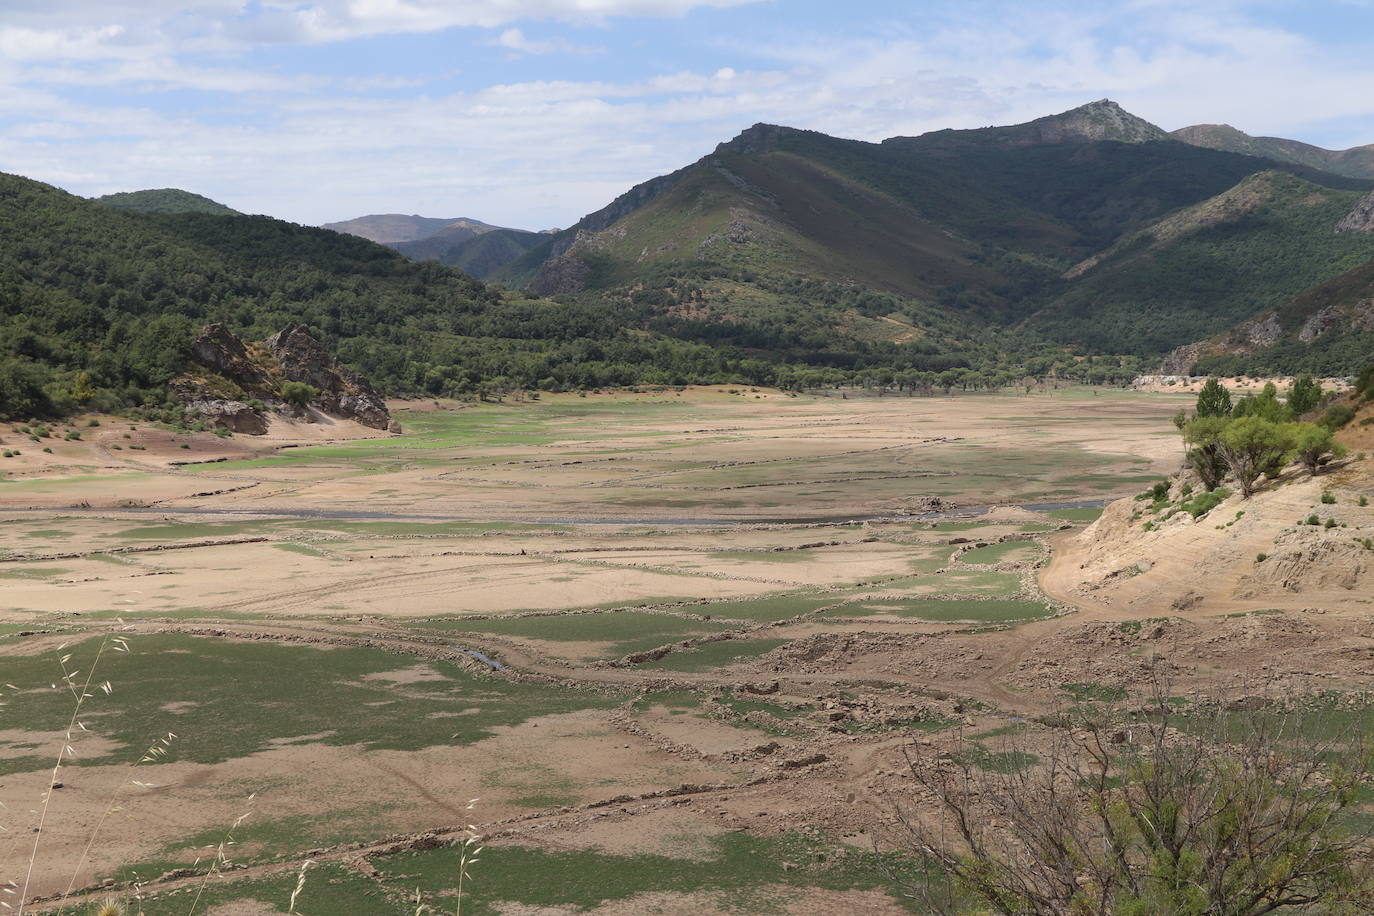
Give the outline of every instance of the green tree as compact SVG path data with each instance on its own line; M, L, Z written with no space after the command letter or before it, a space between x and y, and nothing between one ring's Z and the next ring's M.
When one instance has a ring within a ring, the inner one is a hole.
M1239 484L1245 497L1254 495L1256 482L1265 473L1272 473L1284 463L1292 452L1293 442L1291 424L1278 423L1259 416L1246 416L1231 422L1222 430L1218 439L1220 453Z
M1313 379L1311 375L1304 374L1298 377L1294 382L1287 395L1287 404L1295 417L1300 417L1317 407L1324 395L1321 385Z
M1221 444L1222 434L1231 421L1222 416L1200 416L1183 426L1183 432L1188 464L1197 474L1207 492L1216 489L1224 480L1229 466L1222 453Z
M1298 460L1315 476L1327 457L1343 457L1347 451L1345 446L1335 441L1331 429L1313 423L1294 424L1292 431L1293 450Z
M319 389L304 382L288 381L282 384L280 389L283 400L296 407L305 407L315 400L319 394Z
M1196 416L1201 417L1230 417L1233 407L1232 401L1229 391L1223 386L1218 378L1212 377L1205 383L1198 396L1196 406Z
M1292 419L1293 411L1279 400L1277 386L1271 382L1267 384L1259 395L1248 395L1237 402L1230 415L1236 418L1249 417L1257 417L1276 423L1282 423Z
M44 389L48 373L43 367L28 361L19 359L2 359L0 363L0 418L19 419L48 414L52 406Z

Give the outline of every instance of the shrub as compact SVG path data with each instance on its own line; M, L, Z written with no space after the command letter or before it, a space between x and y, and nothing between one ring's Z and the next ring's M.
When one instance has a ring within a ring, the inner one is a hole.
M1200 494L1192 499L1182 504L1181 509L1187 512L1195 519L1204 516L1230 495L1223 487L1212 491Z
M1318 424L1332 431L1342 428L1354 418L1355 412L1348 405L1338 404L1332 406L1326 410L1318 421Z
M1325 523L1324 527L1327 529L1331 529L1337 527L1337 522L1332 518L1328 518Z
M87 426L91 428L99 427L101 425L99 420L93 418L87 421Z
M1293 424L1291 432L1293 448L1298 459L1308 470L1311 475L1315 476L1321 466L1333 458L1342 458L1348 452L1343 445L1334 441L1331 430L1321 425L1308 423Z
M1364 507L1368 506L1368 499L1366 495L1361 495L1358 500L1358 504L1360 507Z
M1332 492L1328 490L1323 492L1320 499L1321 503L1329 505L1336 503L1336 498Z
M1188 713L1189 726L1159 689L1137 717L1089 710L1036 752L1047 762L1035 770L1010 773L986 772L967 756L908 755L912 792L910 803L897 802L893 826L880 831L897 851L914 853L918 866L898 878L905 893L921 903L920 911L945 915L974 911L1007 914L1221 914L1253 916L1274 912L1359 912L1374 890L1374 876L1359 838L1344 829L1370 770L1369 744L1343 731L1335 740L1313 740L1288 716L1231 717L1220 708ZM1118 741L1122 730L1137 735L1136 741Z
M1306 520L1305 524L1312 526L1316 526L1320 524L1320 520L1316 514L1310 514Z
M1266 560L1268 557L1267 553L1261 552L1256 555L1255 562L1260 563Z

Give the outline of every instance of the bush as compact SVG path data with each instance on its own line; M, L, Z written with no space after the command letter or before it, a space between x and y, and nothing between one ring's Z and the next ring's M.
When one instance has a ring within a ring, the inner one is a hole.
M1305 524L1312 526L1316 526L1321 524L1319 517L1315 514L1310 514L1306 520Z
M1331 529L1337 527L1337 522L1332 518L1328 518L1325 523L1324 527L1327 529Z
M1320 500L1322 504L1332 505L1336 503L1336 498L1331 491L1324 491L1321 496Z
M1268 554L1263 552L1256 554L1255 562L1260 563L1264 561L1268 558Z
M1370 746L1348 727L1328 741L1308 738L1313 726L1291 716L1227 714L1220 705L1179 714L1160 687L1135 717L1116 710L1086 711L1035 751L1046 762L1036 769L1011 773L988 772L964 755L909 754L910 803L897 802L893 825L878 833L897 851L913 854L919 866L896 879L927 913L1073 914L1260 916L1269 912L1318 913L1362 912L1374 889L1374 876L1359 837L1342 827L1359 802L1370 768ZM1119 741L1123 731L1136 740Z
M1358 504L1360 507L1364 507L1368 506L1368 499L1366 495L1361 495L1358 500Z
M1230 493L1222 487L1212 491L1200 494L1192 499L1182 504L1181 509L1187 512L1195 519L1204 516L1228 497Z
M1332 431L1342 428L1354 418L1356 412L1347 405L1337 404L1327 409L1319 420L1318 424Z

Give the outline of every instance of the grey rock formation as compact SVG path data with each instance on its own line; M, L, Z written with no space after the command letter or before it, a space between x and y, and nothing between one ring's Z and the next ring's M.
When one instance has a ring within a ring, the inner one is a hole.
M1374 192L1371 192L1358 203L1351 212L1338 223L1335 228L1337 232L1374 232Z
M340 366L309 331L301 325L292 325L265 340L263 344L276 359L285 379L308 384L320 391L314 405L327 414L349 418L375 429L389 429L392 421L383 399L365 379Z

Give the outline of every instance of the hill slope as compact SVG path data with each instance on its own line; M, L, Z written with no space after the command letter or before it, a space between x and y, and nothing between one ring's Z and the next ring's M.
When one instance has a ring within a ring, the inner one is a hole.
M433 260L459 269L479 279L487 279L526 254L544 240L545 234L513 229L497 229L479 234L459 234L443 230L429 237L411 242L394 243L393 247L409 257L419 260Z
M794 384L805 374L813 385L853 379L895 384L895 371L934 371L977 365L990 374L950 376L943 384L985 384L1024 355L1025 341L1000 342L995 330L966 323L939 334L894 320L865 319L852 329L825 320L815 334L804 324L774 327L774 335L738 340L730 322L694 324L669 321L649 302L625 296L561 303L501 291L440 264L410 260L393 250L357 237L261 217L135 213L89 201L23 177L0 174L0 417L31 417L82 409L117 410L130 405L161 405L168 397L168 384L189 369L193 342L204 326L217 321L244 340L260 340L289 326L303 325L350 369L360 372L387 395L447 395L529 388L593 388L611 385L713 383ZM901 343L864 336L869 326L898 328ZM900 385L933 387L936 377L907 375ZM854 314L841 303L830 315Z
M1267 171L1254 174L1221 194L1167 216L1067 272L1068 283L1029 324L1058 339L1071 340L1090 350L1122 346L1138 352L1160 352L1217 332L1374 257L1374 234L1336 232L1336 226L1360 199L1360 192L1321 187L1287 173Z
M737 325L758 331L784 322L822 332L826 321L815 319L841 291L891 297L893 309L870 320L902 315L917 328L982 323L1011 327L1034 315L1029 325L1062 342L1098 352L1156 354L1214 332L1359 263L1360 242L1333 243L1325 218L1371 185L1311 168L1184 144L1106 100L1023 125L936 133L873 144L770 125L756 125L692 165L636 186L606 207L545 240L495 276L540 294L653 299L665 321ZM1119 245L1157 222L1193 207L1225 212L1228 198L1253 193L1236 187L1255 174L1277 169L1302 179L1327 206L1319 212L1290 201L1204 234L1183 231L1131 258ZM1242 236L1259 240L1266 252L1284 247L1282 264L1265 262L1254 277ZM1187 301L1164 316L1156 308L1161 288ZM1217 276L1240 277L1235 289L1222 289ZM1102 268L1072 270L1089 259Z
M1293 140L1271 137L1254 137L1228 125L1197 125L1183 128L1170 133L1173 138L1196 146L1266 158L1279 162L1297 164L1353 178L1374 179L1374 145L1358 147L1346 150L1330 150Z
M203 196L178 189L167 188L115 193L96 198L96 202L109 206L140 213L199 213L215 215L238 215L237 211Z

